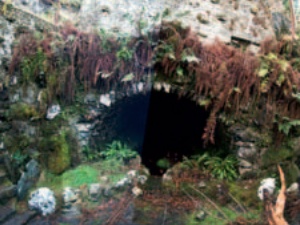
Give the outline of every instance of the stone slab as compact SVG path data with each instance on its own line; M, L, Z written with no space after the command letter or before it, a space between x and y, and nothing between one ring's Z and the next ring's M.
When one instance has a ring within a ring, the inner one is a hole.
M0 206L0 224L11 216L15 213L15 210L12 209L8 207L2 206Z
M36 216L36 212L30 211L25 212L20 214L18 214L12 217L8 220L7 220L2 224L5 225L22 225L26 224L32 219Z

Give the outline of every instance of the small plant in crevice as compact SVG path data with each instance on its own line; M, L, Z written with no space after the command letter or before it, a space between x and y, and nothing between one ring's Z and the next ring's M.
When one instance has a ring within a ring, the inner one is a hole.
M136 157L139 154L135 151L134 151L131 149L125 144L123 144L119 141L114 141L110 144L108 144L106 150L100 152L100 155L104 157L106 159L114 159L114 158L122 161L126 163L131 159Z
M25 152L22 152L19 150L13 153L11 159L12 157L12 164L16 167L20 167L24 165L25 161L28 157L28 155L26 154L23 153Z
M237 161L235 157L229 155L225 158L224 159L216 156L212 157L205 162L206 166L207 164L208 169L215 178L222 179L226 179L230 181L231 181L238 177L237 169Z
M82 152L85 156L88 161L92 161L99 158L100 156L97 152L93 151L90 147L85 145L85 146L82 147Z
M160 168L161 169L167 169L171 167L171 165L170 161L166 158L161 158L163 159L160 159L156 162L156 166Z
M210 158L209 154L207 153L205 153L201 155L194 155L189 158L188 158L184 156L183 158L183 162L180 164L184 167L191 169L196 169L205 170L206 164L206 163Z

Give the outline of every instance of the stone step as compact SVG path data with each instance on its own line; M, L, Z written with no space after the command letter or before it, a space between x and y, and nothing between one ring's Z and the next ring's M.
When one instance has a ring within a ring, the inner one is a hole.
M15 210L8 207L2 206L0 204L0 224L11 217L14 213L15 215Z
M22 213L14 215L15 216L9 217L11 218L7 220L2 224L5 225L22 225L26 224L31 220L37 215L37 213L33 211L28 211L23 213Z

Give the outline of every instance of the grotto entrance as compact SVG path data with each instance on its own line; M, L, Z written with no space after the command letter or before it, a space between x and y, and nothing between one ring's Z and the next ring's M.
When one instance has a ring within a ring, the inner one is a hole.
M170 166L182 160L184 156L188 157L194 154L202 154L208 150L203 148L203 142L201 138L210 112L206 111L203 107L197 106L195 102L186 97L178 97L178 93L166 93L162 91L157 91L153 89L145 94L139 94L128 97L125 97L118 101L102 114L102 122L98 129L99 135L92 137L92 141L98 147L98 151L105 149L105 146L115 140L120 141L138 152L141 156L142 162L150 171L152 175L161 175L166 169L161 166L159 162L167 162ZM223 143L221 136L222 129L217 126L215 137L216 144L213 146L214 150L218 149ZM210 152L212 146L207 146Z
M183 156L190 156L199 153L204 152L203 147L203 142L201 138L209 113L203 107L197 106L195 102L185 97L178 98L178 94L172 93L166 93L162 91L152 91L149 108L147 123L143 147L141 155L142 157L142 163L148 168L149 168L152 175L160 175L165 171L164 164L169 163L167 164L171 165L182 160Z

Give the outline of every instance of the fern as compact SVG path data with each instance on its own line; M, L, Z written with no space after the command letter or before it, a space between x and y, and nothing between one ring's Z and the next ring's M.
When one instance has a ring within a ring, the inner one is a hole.
M291 120L288 118L284 118L286 122L281 123L278 125L278 129L279 131L284 133L286 135L290 134L289 133L292 128L300 125L300 120Z
M119 141L113 141L112 143L107 145L107 149L99 154L104 157L106 159L113 159L122 160L125 162L128 160L137 156L137 152L136 152L131 149L125 144L121 145L123 144Z

